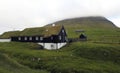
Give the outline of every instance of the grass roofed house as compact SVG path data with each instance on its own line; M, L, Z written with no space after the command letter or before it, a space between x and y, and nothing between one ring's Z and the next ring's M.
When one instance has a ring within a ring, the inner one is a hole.
M65 45L66 45L67 41L67 34L65 30L64 26L57 25L53 25L51 26L36 28L28 28L20 32L19 36L17 35L18 36L13 36L11 37L11 41L24 42L33 42L37 43L41 45L46 49L50 49L48 50L55 49L59 49Z

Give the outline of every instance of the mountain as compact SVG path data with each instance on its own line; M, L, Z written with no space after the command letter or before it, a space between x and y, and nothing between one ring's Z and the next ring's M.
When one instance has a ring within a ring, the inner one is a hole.
M98 16L94 17L85 17L75 18L67 19L55 22L54 22L54 24L59 25L64 25L68 33L69 37L76 37L75 34L76 36L75 31L78 30L90 30L97 29L97 30L101 29L99 30L104 29L117 29L117 27L110 21L104 17ZM22 31L12 31L3 33L0 37L1 38L11 38L9 37L14 36L19 35L17 36L22 35L36 35L37 33L37 35L47 27L52 25L53 23L49 24L43 27L29 28L27 28Z
M76 25L74 26L80 26L82 28L116 28L116 26L110 21L104 17L98 16L94 17L85 17L75 18L67 19L55 22L54 23L58 25L58 24L67 25L65 26L69 25L70 26L71 25L72 26Z
M81 33L85 33L83 34L87 36L87 41L82 41L69 43L64 47L58 50L41 50L39 45L35 43L12 42L4 43L0 43L0 73L120 73L120 29L115 26L112 22L103 17L83 17L81 18L76 18L63 20L55 22L53 22L57 25L64 25L65 28L68 36L68 38L78 38ZM45 28L50 26L53 24L50 24L43 27L31 28L27 28L22 31L17 31L5 32L0 38L9 38L10 36L23 35L35 35L42 32ZM76 32L76 30L81 30L85 32Z

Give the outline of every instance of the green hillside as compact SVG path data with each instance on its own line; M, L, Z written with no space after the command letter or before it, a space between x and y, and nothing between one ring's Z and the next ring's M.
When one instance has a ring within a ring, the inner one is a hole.
M75 18L67 19L56 22L53 23L58 24L62 25L60 24L65 25L67 26L68 24L69 26L71 25L74 26L72 25L80 26L78 27L83 29L84 27L84 29L93 28L111 28L109 29L114 28L116 28L116 26L110 21L104 17L97 16L95 17L85 17Z
M57 25L64 25L65 27L69 38L78 38L81 33L82 33L84 32L78 33L74 32L77 30L81 30L85 31L84 34L88 37L88 41L94 42L109 43L120 43L120 35L119 31L120 33L120 28L118 28L110 21L104 17L80 17L82 18L77 18L62 20L54 23ZM46 25L49 26L51 25Z
M83 17L81 18L77 18L62 20L54 23L57 25L64 25L69 38L78 38L81 33L84 33L87 37L88 40L86 41L73 42L68 44L64 47L58 50L44 50L40 49L40 46L34 43L24 43L16 42L4 43L0 43L0 73L120 73L120 28L118 28L110 21L103 17ZM44 31L44 29L51 26L52 25L48 25L44 27L31 28L27 28L22 31L8 32L7 32L0 36L0 38L9 38L10 36L27 35L37 35ZM76 33L75 31L78 30L82 30L86 32L82 32Z
M42 73L48 73L45 71L33 70L26 66L24 66L21 64L20 64L15 60L11 58L10 58L9 54L1 52L0 53L0 73L37 73L41 72Z
M3 53L1 54L0 55L0 73L37 73L37 72L42 73L80 73L120 73L120 45L118 44L101 44L85 42L78 42L69 44L63 48L59 50L55 50L51 51L47 50L37 50L39 49L39 45L32 43L20 43L13 42L9 43L0 43L0 53ZM28 66L26 67L23 66ZM28 67L30 68L27 68Z

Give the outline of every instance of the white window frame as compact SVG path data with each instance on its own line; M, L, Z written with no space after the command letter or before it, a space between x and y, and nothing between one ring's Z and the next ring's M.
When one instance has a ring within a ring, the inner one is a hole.
M21 40L21 37L18 37L18 40Z
M35 40L39 40L39 37L35 37Z
M40 37L41 42L43 39L43 37Z
M29 40L32 40L32 37L29 37Z
M27 37L24 37L24 40L27 40Z

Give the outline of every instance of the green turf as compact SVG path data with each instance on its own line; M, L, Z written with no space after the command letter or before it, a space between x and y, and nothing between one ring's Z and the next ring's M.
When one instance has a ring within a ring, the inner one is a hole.
M0 52L5 55L10 57L12 62L16 64L15 65L13 64L10 66L13 68L15 67L18 71L20 66L22 69L26 69L26 71L28 70L24 67L22 67L23 65L28 67L32 69L39 70L45 70L49 72L56 73L60 73L58 72L65 73L85 73L119 73L120 71L120 45L116 44L101 44L86 42L80 42L72 43L67 45L63 48L59 50L55 50L51 51L47 50L38 50L39 46L37 44L31 43L20 43L13 42L9 43L0 43ZM0 69L5 70L3 69L5 65L4 63L2 64ZM9 64L9 60L6 60L5 62L3 58L2 60L6 63L8 61L7 63ZM13 71L15 70L10 68L12 72ZM17 64L17 68L16 66ZM30 72L32 73L32 71ZM17 45L14 45L15 44ZM9 67L8 68L9 70ZM20 69L21 71L21 68Z
M0 43L0 73L120 73L120 29L114 26L112 22L109 21L104 18L101 19L96 21L93 19L88 19L84 20L78 19L66 20L58 22L55 23L58 24L62 24L64 25L68 35L68 38L78 38L81 33L76 33L75 30L84 30L88 40L87 41L83 41L71 43L68 44L64 47L59 50L41 50L37 44L33 43L24 43L16 42L4 43ZM34 31L28 28L28 29L23 30L21 34L27 34L31 35L36 32L36 33L40 33L39 28ZM10 34L10 33L6 34L3 34L7 36ZM41 31L43 30L41 29L40 29Z
M1 53L0 51L0 73L47 73L49 72L45 71L41 70L43 71L31 69L28 67L18 63L17 61L11 58L10 57L7 53Z

